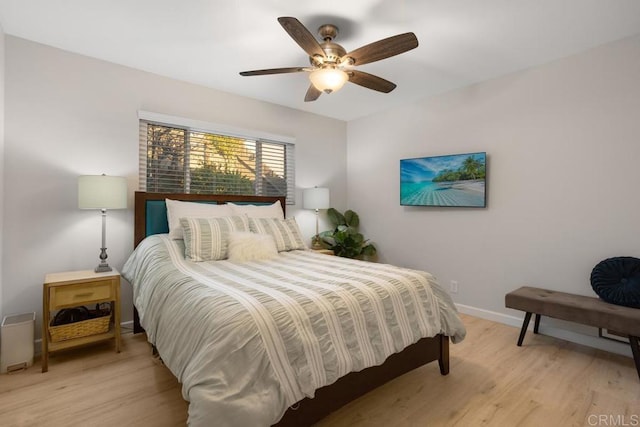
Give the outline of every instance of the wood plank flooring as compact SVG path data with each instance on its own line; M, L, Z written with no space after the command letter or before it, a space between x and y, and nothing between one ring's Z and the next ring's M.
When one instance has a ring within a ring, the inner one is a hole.
M468 329L467 340L451 347L451 374L440 376L437 362L424 366L390 382L337 411L319 423L318 427L368 426L547 426L640 425L640 385L632 359L540 335L528 334L522 348L515 346L519 329L465 315L463 319ZM49 372L41 374L39 362L25 371L0 376L0 426L178 426L186 424L187 404L182 398L180 385L169 371L153 356L144 336L127 334L123 338L123 351L118 355L110 342L52 355Z

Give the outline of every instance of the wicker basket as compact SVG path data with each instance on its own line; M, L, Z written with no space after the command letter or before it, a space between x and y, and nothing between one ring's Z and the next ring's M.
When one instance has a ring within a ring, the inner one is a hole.
M56 342L108 332L111 316L110 314L105 316L93 318L87 320L56 326L50 326L49 330L51 337L51 342Z

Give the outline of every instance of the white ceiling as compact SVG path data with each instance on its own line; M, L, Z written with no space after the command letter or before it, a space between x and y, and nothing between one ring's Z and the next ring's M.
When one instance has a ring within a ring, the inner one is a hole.
M315 2L292 0L0 0L0 22L5 33L108 61L221 90L347 121L418 99L544 63L622 38L640 33L640 0L327 0ZM306 103L302 100L309 84L307 73L240 77L239 71L308 65L308 57L276 21L279 16L296 16L314 35L321 24L332 23L341 28L336 41L349 51L382 38L409 31L416 33L420 45L412 51L375 63L363 65L360 69L396 83L398 87L387 95L349 84L334 94L321 96L316 102Z

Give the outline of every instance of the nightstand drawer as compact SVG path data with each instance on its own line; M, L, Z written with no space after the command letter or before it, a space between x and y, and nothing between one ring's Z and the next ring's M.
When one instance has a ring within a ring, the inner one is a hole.
M83 283L71 285L54 287L50 288L51 295L50 298L50 309L54 310L62 307L66 307L107 300L115 300L115 296L113 292L113 280L102 280L98 281L93 281L89 283Z

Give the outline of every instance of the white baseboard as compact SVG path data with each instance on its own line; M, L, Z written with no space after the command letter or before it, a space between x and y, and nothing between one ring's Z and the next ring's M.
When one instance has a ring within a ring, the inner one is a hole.
M572 342L578 344L587 346L629 357L633 357L629 344L620 343L607 339L596 336L587 335L572 331L551 326L541 324L539 331L540 334L550 336ZM524 313L519 317L504 314L461 304L456 304L458 310L462 313L518 328L518 331L522 326L524 317ZM534 323L532 318L528 330L533 331L533 327ZM514 334L514 345L516 344L519 332ZM544 321L544 315L541 320Z
M121 322L121 327L122 333L133 331L134 323L132 319L131 321Z

